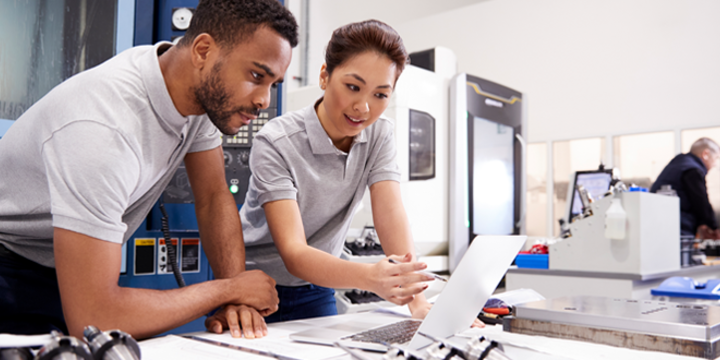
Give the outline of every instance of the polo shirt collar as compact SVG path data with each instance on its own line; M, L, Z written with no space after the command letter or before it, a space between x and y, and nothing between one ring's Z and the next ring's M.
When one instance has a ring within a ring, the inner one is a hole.
M344 153L335 147L324 128L323 128L315 110L315 104L319 103L322 99L322 98L313 104L305 108L305 121L307 134L313 153L317 155L322 154L333 154ZM367 143L367 128L362 130L359 134L354 137L353 142L353 146L358 143Z
M184 136L184 130L188 122L188 118L179 113L173 102L168 90L160 68L158 52L161 48L166 51L173 44L169 42L159 42L153 46L153 50L148 52L143 56L141 61L140 70L145 87L152 107L158 116L160 125L167 131L174 134L179 137Z

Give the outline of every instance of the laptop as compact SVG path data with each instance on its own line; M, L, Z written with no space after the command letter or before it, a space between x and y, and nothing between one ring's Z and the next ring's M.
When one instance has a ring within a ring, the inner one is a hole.
M420 349L432 343L427 337L417 334L419 332L443 339L469 328L498 285L511 263L526 242L526 236L477 236L473 241L436 301L424 320L408 319L359 332L344 330L340 328L316 328L291 334L290 338L296 341L332 345L336 342L344 346L382 352L387 351L390 344L400 345L412 350ZM354 325L350 322L343 325L345 329L351 329Z

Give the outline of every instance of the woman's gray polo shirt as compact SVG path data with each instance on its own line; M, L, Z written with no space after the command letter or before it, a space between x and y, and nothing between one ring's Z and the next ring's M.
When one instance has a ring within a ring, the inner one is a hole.
M283 115L268 122L256 136L250 156L251 177L245 203L240 211L246 249L247 269L261 269L275 279L279 286L301 286L309 283L290 274L287 270L272 239L262 206L268 202L286 199L297 200L307 241L310 246L339 257L356 207L360 204L367 187L377 182L387 180L400 181L400 174L396 159L395 141L393 134L394 124L389 120L381 118L357 135L347 155L333 146L312 105L301 110Z

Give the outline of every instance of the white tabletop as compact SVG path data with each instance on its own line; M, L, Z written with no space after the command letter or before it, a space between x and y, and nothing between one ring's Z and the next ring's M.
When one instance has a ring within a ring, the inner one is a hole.
M513 360L564 360L571 359L594 360L686 360L698 358L655 352L635 350L569 340L502 332L502 326L489 326L482 329L471 329L451 339L453 343L460 345L467 341L467 336L484 336L503 344L506 354ZM233 339L228 332L218 335L201 332L189 334L231 345L261 350L270 350L277 354L304 360L336 359L349 360L351 357L338 349L328 346L297 343L289 338L290 333L361 319L363 322L381 325L396 321L403 316L379 312L367 312L270 324L268 337L253 340L241 339ZM267 360L269 357L176 336L167 336L140 342L143 360L156 360L172 358L177 360L228 359ZM381 359L381 353L366 353L370 358Z

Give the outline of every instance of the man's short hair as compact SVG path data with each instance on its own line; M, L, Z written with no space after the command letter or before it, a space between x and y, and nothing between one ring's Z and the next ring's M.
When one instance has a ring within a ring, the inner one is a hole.
M691 148L690 152L694 154L699 156L705 149L709 149L715 154L720 154L720 146L716 142L711 139L706 137L702 137L694 142Z
M194 13L189 27L179 44L181 46L191 45L195 38L202 33L207 33L222 47L231 47L243 41L252 36L258 27L265 25L274 30L290 43L293 48L298 44L298 26L291 12L276 0L201 0Z

